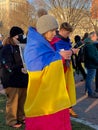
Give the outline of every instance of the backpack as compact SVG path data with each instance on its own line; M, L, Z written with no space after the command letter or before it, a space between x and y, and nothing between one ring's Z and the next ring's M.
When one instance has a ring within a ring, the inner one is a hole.
M76 58L77 62L84 62L84 55L85 53L84 48L85 44L84 41L81 41L77 43L74 47L75 48L79 48L80 49L78 53L78 55L76 55Z
M78 62L84 62L84 54L85 56L84 46L82 46L79 51L78 54L77 58Z

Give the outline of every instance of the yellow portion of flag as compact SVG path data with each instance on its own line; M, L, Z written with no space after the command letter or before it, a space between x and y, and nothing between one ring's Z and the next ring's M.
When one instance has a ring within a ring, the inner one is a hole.
M74 99L75 94L71 88L70 86L72 96L68 96L70 95L70 90L66 88L66 82L63 68L62 61L60 60L56 60L58 61L52 62L51 61L50 65L45 67L42 71L28 72L29 76L29 80L27 92L27 96L25 106L24 108L26 117L34 117L46 115L52 114L57 112L66 108L68 108L73 104L77 103L76 102L75 97ZM71 83L71 80L70 81ZM71 103L72 101L72 104Z
M75 106L76 100L76 93L75 82L73 73L72 62L69 67L68 69L67 67L67 70L65 74L66 85L69 95L70 101L73 107L74 104Z

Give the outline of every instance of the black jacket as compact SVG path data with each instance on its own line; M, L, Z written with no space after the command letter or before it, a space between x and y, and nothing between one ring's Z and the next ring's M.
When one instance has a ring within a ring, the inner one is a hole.
M22 60L20 55L19 46L17 45L13 45L9 44L9 45L4 46L2 50L1 57L2 55L2 65L3 63L2 74L1 81L3 85L4 88L11 87L19 88L23 87L23 88L27 87L28 81L28 74L25 74L21 72L21 68L23 68Z
M88 38L86 40L85 38L85 43L86 43L84 47L85 53L84 51L85 55L84 54L85 58L84 56L85 61L84 59L85 66L86 68L91 69L98 69L98 50L95 43Z

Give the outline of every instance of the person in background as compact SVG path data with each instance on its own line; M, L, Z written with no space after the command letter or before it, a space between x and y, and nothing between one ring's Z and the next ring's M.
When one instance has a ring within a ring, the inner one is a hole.
M47 15L48 13L46 9L42 8L40 8L37 12L37 14L38 18L39 18L44 15Z
M14 128L18 128L22 126L22 123L24 123L25 116L24 111L24 106L26 95L28 80L28 75L25 70L23 65L22 60L20 53L19 46L20 42L19 39L19 35L23 34L24 33L22 29L20 27L14 26L10 29L9 35L10 36L3 41L3 46L1 55L2 59L2 74L1 81L3 85L4 90L7 97L6 108L6 124Z
M96 73L95 80L95 92L98 93L98 69L96 69ZM98 51L98 32L96 32L97 36L97 41L95 43L96 46Z
M78 49L72 48L71 43L69 37L69 36L73 29L72 28L70 24L66 22L65 22L61 24L60 27L59 31L56 36L55 36L51 42L52 47L53 45L54 50L58 51L59 52L63 50L71 50L73 54L75 54L80 50ZM66 83L66 85L69 93L69 89L73 89L75 92L75 86L73 73L71 59L69 60L64 60L63 58L63 63L65 75ZM70 111L70 115L77 118L78 116L74 111L71 106L69 110ZM73 94L72 92L71 94Z
M76 45L74 46L74 48L77 48L80 47L80 49L79 51L78 54L75 54L75 59L76 59L76 71L79 73L79 70L81 73L83 77L83 80L85 80L86 77L86 73L83 67L82 67L82 64L84 62L84 53L83 50L84 50L84 45L86 44L81 40L81 37L79 35L77 35L74 37L74 40ZM80 47L81 45L82 47ZM82 45L83 45L83 46ZM82 81L82 80L81 80Z
M1 53L3 46L2 44L3 38L2 34L0 34L0 84L1 82L2 71L2 67L1 58Z
M84 34L84 35L82 39L83 42L87 37L88 39L89 33L87 32L85 33Z
M2 34L0 34L0 47L2 44L3 37Z
M36 26L37 31L31 27L29 29L27 38L27 42L24 55L25 61L29 76L29 80L27 92L27 95L24 110L25 108L26 121L26 125L25 130L60 130L71 130L70 117L69 113L69 109L68 109L71 105L76 103L76 98L74 90L72 90L68 93L66 83L66 79L65 81L63 66L62 61L62 57L65 59L70 59L72 52L71 50L58 52L59 51L56 51L51 47L50 42L52 40L56 33L56 29L58 28L58 24L56 20L53 16L49 15L42 15L38 20ZM72 91L73 95L72 94L69 98L69 93Z
M97 40L97 36L96 32L91 32L88 37L89 38L87 38L83 41L85 42L84 51L85 54L83 55L85 56L84 59L85 66L87 70L86 82L85 87L85 91L88 95L88 97L93 98L98 98L95 93L92 89L92 82L95 77L96 73L96 69L98 69L98 51L96 47L96 44L94 44Z

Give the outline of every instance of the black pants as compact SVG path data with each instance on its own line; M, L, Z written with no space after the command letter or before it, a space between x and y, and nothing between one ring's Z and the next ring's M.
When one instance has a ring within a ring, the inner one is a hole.
M84 80L85 80L86 76L86 73L83 67L82 66L81 61L78 60L78 56L76 55L74 55L70 58L72 59L72 63L73 67L79 74L80 71L82 75Z
M79 62L78 61L77 66L78 71L80 71L83 77L84 80L86 78L86 74L84 68L82 66L81 62Z

